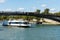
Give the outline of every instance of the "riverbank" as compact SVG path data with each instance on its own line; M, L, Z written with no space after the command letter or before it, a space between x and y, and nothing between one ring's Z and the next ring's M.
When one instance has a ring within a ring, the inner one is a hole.
M44 21L46 21L41 24L60 24L60 22L54 21L55 20L46 19L45 17Z

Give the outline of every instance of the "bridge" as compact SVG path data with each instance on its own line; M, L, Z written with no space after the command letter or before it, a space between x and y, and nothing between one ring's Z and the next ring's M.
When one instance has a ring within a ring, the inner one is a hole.
M31 16L35 16L41 18L45 18L53 20L60 22L60 16L47 14L41 14L34 12L0 12L0 16L5 15L5 16L14 15L20 15Z

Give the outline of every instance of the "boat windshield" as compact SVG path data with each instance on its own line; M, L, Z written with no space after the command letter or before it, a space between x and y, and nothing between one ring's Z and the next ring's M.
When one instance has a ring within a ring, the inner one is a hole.
M9 22L9 24L28 24L28 22Z

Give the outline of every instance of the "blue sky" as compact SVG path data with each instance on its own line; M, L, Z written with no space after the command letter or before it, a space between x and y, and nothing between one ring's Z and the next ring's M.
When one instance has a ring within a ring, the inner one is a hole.
M36 11L36 9L40 9L42 12L45 8L49 8L51 12L55 12L60 11L60 0L0 0L0 11L30 11L28 12L32 11Z

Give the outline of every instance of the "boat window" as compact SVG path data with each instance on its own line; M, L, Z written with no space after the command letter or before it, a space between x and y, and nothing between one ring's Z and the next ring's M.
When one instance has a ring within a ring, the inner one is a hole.
M24 22L24 24L30 24L28 22Z
M9 24L15 24L15 22L9 22Z
M22 24L22 22L9 22L9 24Z
M18 22L15 24L22 24L22 22Z

